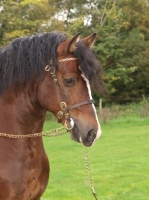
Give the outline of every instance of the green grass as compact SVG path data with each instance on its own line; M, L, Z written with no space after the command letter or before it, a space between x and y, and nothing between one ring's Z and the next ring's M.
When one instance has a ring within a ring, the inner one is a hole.
M111 121L106 124L102 124L102 135L93 147L88 148L89 159L93 183L99 200L149 200L149 118L126 117L122 117ZM44 138L45 149L49 158L51 169L49 183L47 188L41 200L90 200L94 199L90 188L84 160L84 150L82 145L71 140L68 134L63 136L55 138ZM57 126L56 122L50 122L46 121L44 130L55 128Z

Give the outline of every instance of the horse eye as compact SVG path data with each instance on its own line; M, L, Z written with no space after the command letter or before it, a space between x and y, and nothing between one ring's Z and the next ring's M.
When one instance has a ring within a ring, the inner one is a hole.
M72 86L75 85L76 81L76 78L71 78L67 79L64 79L64 84L68 86Z

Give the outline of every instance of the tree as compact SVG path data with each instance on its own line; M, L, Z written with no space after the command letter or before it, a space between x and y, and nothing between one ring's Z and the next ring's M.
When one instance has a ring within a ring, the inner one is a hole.
M105 80L107 84L109 91L109 97L114 98L124 98L126 99L139 97L144 94L148 96L149 90L149 63L149 59L147 55L149 54L149 33L148 29L149 21L149 8L147 2L144 0L130 0L124 1L122 0L117 3L115 8L109 16L105 24L100 31L97 43L96 44L96 50L102 62L103 66L105 70ZM98 29L100 25L96 25L96 29Z
M15 38L33 34L42 30L46 30L48 26L47 27L48 22L47 20L52 16L54 11L47 0L3 0L1 1L0 2L0 24L1 28L0 31L0 46L8 44L11 41Z
M56 4L57 2L59 6L59 11L61 11L61 13L65 13L65 22L66 30L73 34L77 34L75 33L80 32L83 34L81 35L86 35L90 34L95 31L95 28L98 23L101 29L102 25L103 27L106 20L107 18L115 7L115 4L116 0L99 0L101 1L95 0L87 0L89 1L83 0L76 0L74 1L70 0L66 0L58 1L60 0L55 0Z

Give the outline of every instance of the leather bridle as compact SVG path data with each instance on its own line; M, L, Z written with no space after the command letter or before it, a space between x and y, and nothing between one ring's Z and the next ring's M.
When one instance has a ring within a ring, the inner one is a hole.
M68 130L72 130L74 126L74 122L72 118L70 118L70 116L69 111L73 109L77 108L81 106L94 103L94 100L89 100L82 102L69 106L67 105L66 101L65 101L62 93L60 87L57 77L55 72L52 71L53 67L52 66L52 61L50 61L49 66L48 64L45 68L45 71L49 71L53 79L54 83L55 83L61 100L60 105L61 109L62 110L58 111L57 116L59 124L60 123L62 122L62 118L65 117L65 125L67 129ZM62 62L75 60L79 58L67 58L59 60L58 61L58 62Z

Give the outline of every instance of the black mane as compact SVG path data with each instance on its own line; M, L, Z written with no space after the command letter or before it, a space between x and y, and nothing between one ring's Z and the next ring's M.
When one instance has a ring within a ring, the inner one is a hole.
M76 48L77 46L76 51L74 54L79 60L79 64L81 69L84 73L86 77L90 82L90 83L94 83L90 85L94 87L91 89L94 89L98 91L102 94L104 94L106 91L103 81L102 75L102 69L100 65L100 63L97 59L94 51L90 49L81 41L81 40L77 43Z
M25 86L28 83L37 79L42 79L44 76L44 66L49 63L50 60L52 60L53 66L56 67L56 50L58 45L63 41L67 39L65 34L54 32L49 33L37 34L35 35L21 38L14 40L11 44L0 50L0 94L2 93L10 86L15 88L19 85ZM76 53L75 51L74 56L78 57L80 66L85 75L90 81L95 79L98 71L99 73L98 78L95 80L99 80L99 85L97 84L101 92L102 92L103 84L101 76L101 72L99 64L96 60L93 52L90 51L81 41L77 43Z

